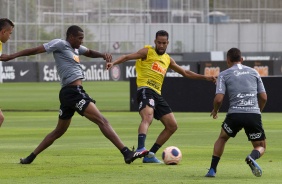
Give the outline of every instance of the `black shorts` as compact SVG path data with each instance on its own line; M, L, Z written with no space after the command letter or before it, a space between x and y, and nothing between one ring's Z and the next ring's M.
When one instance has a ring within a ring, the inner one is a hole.
M137 101L139 105L139 112L148 105L154 109L154 118L158 120L164 115L171 113L172 111L168 104L161 95L160 95L153 90L148 88L142 88L137 91Z
M90 102L96 103L95 102L85 91L82 86L78 86L70 85L71 86L66 86L61 89L60 92L59 96L60 102L60 111L59 118L62 119L69 119L74 115L75 111L79 113L82 117L84 112L84 111Z
M265 134L262 123L260 114L248 113L233 113L231 114L227 114L225 119L223 123L222 122L222 127L227 134L231 137L235 137L238 132L243 128L245 128L244 129L249 141L257 141L264 140L266 139Z

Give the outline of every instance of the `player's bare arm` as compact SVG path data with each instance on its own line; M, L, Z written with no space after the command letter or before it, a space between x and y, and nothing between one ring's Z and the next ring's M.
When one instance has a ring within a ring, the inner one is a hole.
M39 54L45 52L46 52L46 51L43 45L33 48L23 50L13 54L9 55L4 54L0 56L0 60L3 61L8 61L14 59L18 57L27 56Z
M224 94L216 94L215 98L214 99L213 105L213 109L210 115L211 117L212 115L213 119L217 119L218 115L217 117L217 114L222 104L224 98Z
M115 60L114 62L110 63L107 64L107 69L109 69L114 65L116 65L127 61L132 60L140 59L145 60L147 56L148 50L147 48L143 48L141 49L135 53L130 54L126 55L124 55Z
M92 58L102 58L107 62L111 62L112 60L112 55L109 53L101 53L97 51L91 50L90 49L82 55L84 55L84 56Z
M170 68L176 72L184 76L185 77L193 79L207 80L208 81L216 82L216 77L212 76L206 76L198 74L188 70L185 70L176 63L172 57L170 60L170 64L169 68Z
M264 93L259 93L258 96L258 104L261 112L262 112L266 104L267 100L267 95L264 91Z

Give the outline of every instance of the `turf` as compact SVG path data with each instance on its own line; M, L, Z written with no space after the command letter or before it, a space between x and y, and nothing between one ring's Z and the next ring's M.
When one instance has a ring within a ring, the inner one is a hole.
M258 184L273 183L281 183L281 161L281 142L282 126L281 121L282 113L263 113L263 120L267 138L267 150L264 156L257 161L263 170L263 175L259 178L252 175L249 167L245 164L244 159L251 151L252 147L242 130L235 139L231 139L227 144L224 153L219 164L216 178L207 178L203 177L209 169L213 145L218 136L221 122L226 114L221 113L218 120L213 120L208 113L175 113L179 126L178 130L156 155L160 159L163 148L171 145L179 147L183 154L183 158L179 165L171 166L160 164L142 164L140 159L129 165L124 163L121 153L102 135L97 126L86 119L76 114L73 118L71 126L64 136L56 141L53 145L40 154L31 165L19 165L19 158L27 156L49 132L53 130L56 125L58 114L56 110L57 106L55 97L58 93L59 87L52 83L30 84L1 84L0 101L6 119L0 130L0 184L16 183L27 184L33 183L37 184L58 183L62 184L81 183L156 183L237 183L254 183ZM137 112L128 112L128 83L124 82L118 83L112 82L108 83L98 82L99 86L99 93L95 96L103 103L100 108L105 108L103 114L110 122L125 144L130 147L137 144L137 129L140 122L140 118ZM154 120L149 130L145 147L149 149L163 127L160 122ZM18 104L23 100L26 104L32 96L37 105L32 104L27 108L22 104ZM30 94L21 94L23 89L17 87L27 86L31 87ZM10 88L11 92L4 98L2 92ZM18 100L10 102L11 109L6 110L11 99L15 96ZM90 90L93 83L87 83ZM39 109L48 109L44 111L36 111ZM103 97L111 98L103 101ZM125 112L119 111L120 106ZM37 92L36 97L31 95ZM19 99L23 96L28 99ZM112 110L106 111L109 106ZM7 101L2 103L3 98ZM51 103L55 107L50 107Z
M40 83L6 83L0 84L0 108L4 111L58 111L59 107L59 94L60 86L58 82L44 82ZM96 100L96 104L100 110L105 111L129 111L129 82L107 82L97 81L95 82L84 82L83 85L86 91L92 98Z

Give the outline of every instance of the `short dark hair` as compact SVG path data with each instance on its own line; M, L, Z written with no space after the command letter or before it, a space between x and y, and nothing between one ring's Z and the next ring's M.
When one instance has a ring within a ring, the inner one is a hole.
M10 25L8 26L14 27L14 25L12 21L7 18L0 18L0 30L1 30L7 26Z
M156 38L159 36L167 36L167 40L169 37L169 35L167 31L163 30L158 30L160 31L156 32Z
M230 61L233 62L237 62L241 60L241 51L237 48L232 48L228 50L227 55L227 59L228 57Z
M67 39L70 35L77 36L78 34L78 32L83 32L82 28L78 27L80 26L73 25L71 26L67 29L66 36Z

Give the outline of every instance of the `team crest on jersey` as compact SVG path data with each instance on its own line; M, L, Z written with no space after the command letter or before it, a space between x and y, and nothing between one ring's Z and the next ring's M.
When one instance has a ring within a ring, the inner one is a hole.
M80 63L80 61L79 56L75 55L73 55L73 59L78 63Z

